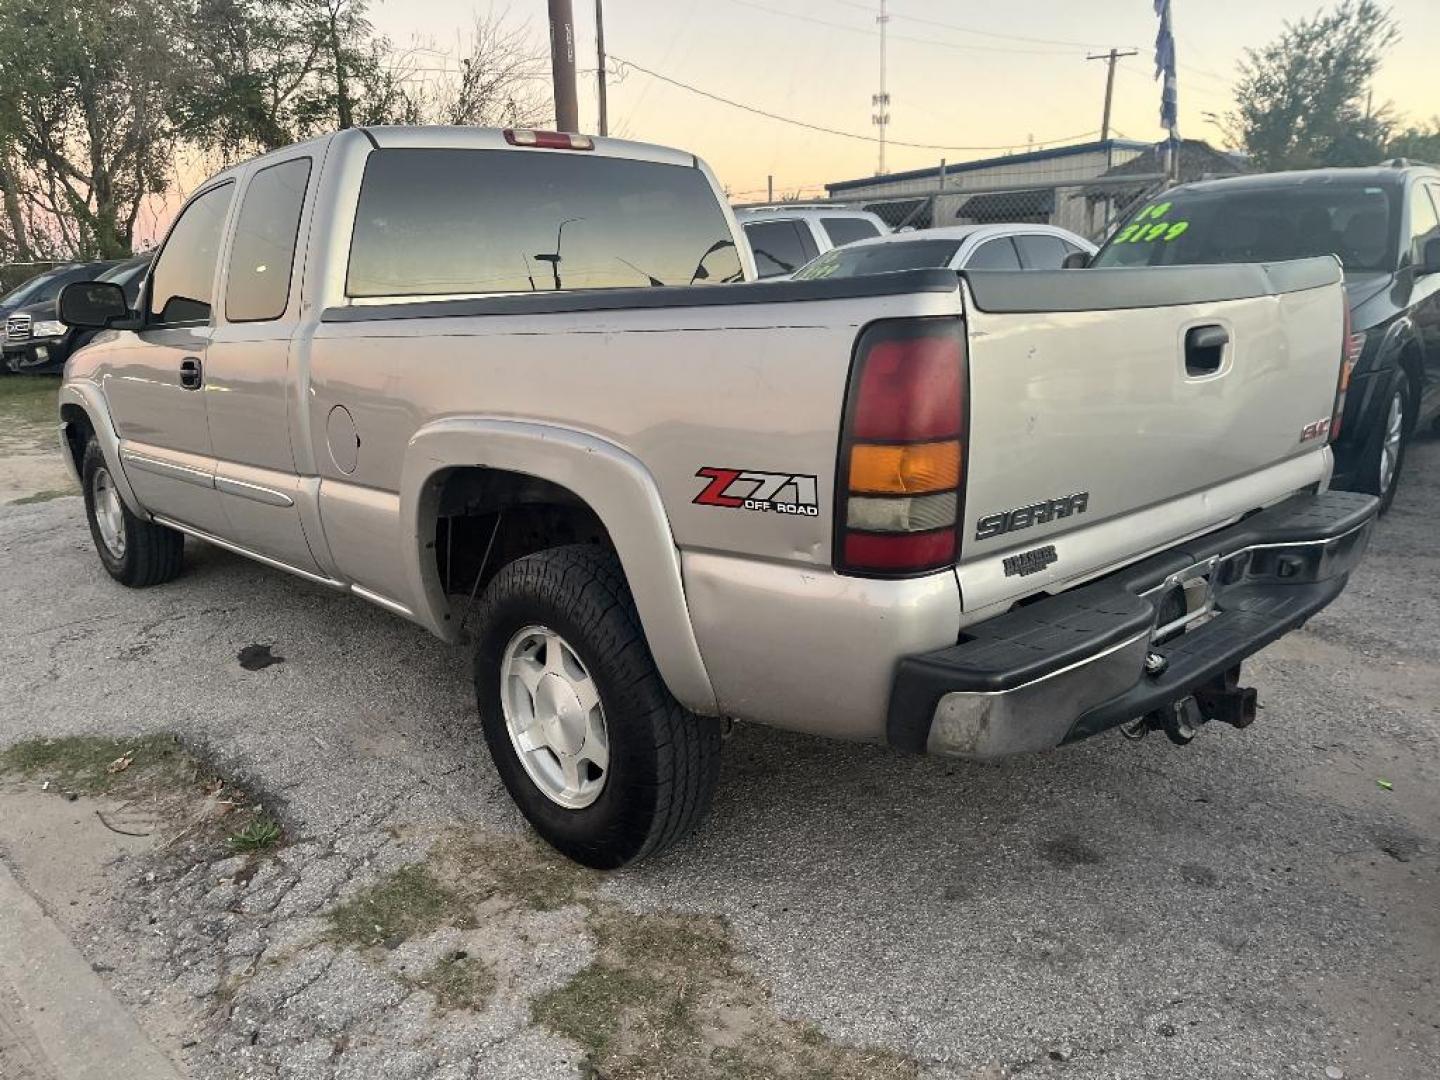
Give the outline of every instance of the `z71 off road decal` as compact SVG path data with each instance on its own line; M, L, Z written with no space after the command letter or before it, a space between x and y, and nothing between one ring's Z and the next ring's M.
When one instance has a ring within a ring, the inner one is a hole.
M785 514L815 517L819 514L817 477L813 475L773 473L714 467L702 467L695 476L709 480L707 485L693 500L694 504L724 508L774 512Z

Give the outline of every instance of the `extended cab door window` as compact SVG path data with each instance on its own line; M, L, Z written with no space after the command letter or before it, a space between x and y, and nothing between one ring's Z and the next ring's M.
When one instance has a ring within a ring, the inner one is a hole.
M226 281L226 319L231 322L265 321L280 318L287 310L300 220L311 169L310 158L298 158L259 170L250 180L244 196L230 253Z
M147 324L153 326L199 323L209 321L219 253L234 186L228 182L199 195L186 206L171 231L155 264L151 279Z

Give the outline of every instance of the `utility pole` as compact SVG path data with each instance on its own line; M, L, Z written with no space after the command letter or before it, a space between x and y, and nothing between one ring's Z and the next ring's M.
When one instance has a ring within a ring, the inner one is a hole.
M576 80L574 20L571 0L549 0L550 39L556 122L557 131L573 133L579 132Z
M886 29L889 19L886 9L886 0L879 0L879 14L876 20L880 28L880 73L879 92L872 96L872 104L876 110L872 115L872 122L878 127L879 137L878 165L877 174L882 175L886 173L885 152L886 129L890 119L889 112L890 98L886 88Z
M1107 60L1108 70L1100 136L1101 142L1107 142L1109 138L1113 96L1114 78L1118 59L1137 55L1137 50L1120 51L1112 47L1107 53L1087 55L1087 60Z
M606 79L606 61L603 24L603 0L595 0L595 14L597 57L598 61L597 68L598 114L599 119L598 134L602 136L608 135L607 86Z

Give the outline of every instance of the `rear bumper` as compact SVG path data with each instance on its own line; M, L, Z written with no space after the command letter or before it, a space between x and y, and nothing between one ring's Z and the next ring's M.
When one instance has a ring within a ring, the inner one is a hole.
M887 720L890 744L916 751L986 759L1049 748L1092 735L1182 699L1302 623L1337 597L1366 550L1378 503L1372 496L1331 491L1295 497L1230 527L1183 544L1095 582L1047 598L970 628L957 645L901 659L896 671Z

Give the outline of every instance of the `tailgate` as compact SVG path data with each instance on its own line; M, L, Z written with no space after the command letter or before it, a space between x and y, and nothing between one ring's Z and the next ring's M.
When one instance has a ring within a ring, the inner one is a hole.
M970 428L960 562L967 611L1106 569L1275 501L1327 474L1326 425L1333 408L1342 349L1344 301L1338 264L1329 258L1269 265L968 274L965 300L969 342Z

